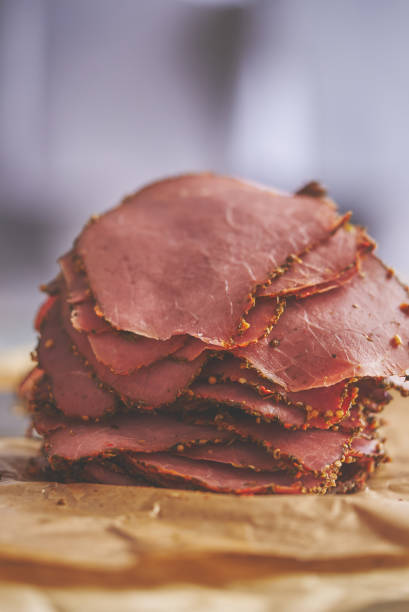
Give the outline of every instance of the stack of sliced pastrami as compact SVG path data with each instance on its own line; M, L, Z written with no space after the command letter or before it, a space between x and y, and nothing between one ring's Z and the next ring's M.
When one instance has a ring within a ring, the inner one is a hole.
M404 376L409 366L409 299L406 287L372 253L374 244L363 229L350 225L349 214L341 216L318 184L312 183L295 195L287 195L227 177L201 174L173 178L146 187L104 215L92 219L77 239L72 250L60 259L61 274L45 288L49 296L37 315L36 326L40 336L36 354L37 365L21 386L21 394L27 401L35 429L43 438L43 451L57 478L121 484L148 484L243 494L266 493L349 492L362 488L371 472L386 457L379 431L379 413L388 401L392 376Z

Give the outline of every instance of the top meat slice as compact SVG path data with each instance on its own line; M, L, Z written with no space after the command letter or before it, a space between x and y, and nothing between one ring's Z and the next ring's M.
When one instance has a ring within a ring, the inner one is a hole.
M256 343L234 351L235 355L243 358L263 375L291 391L296 391L334 385L343 380L355 377L383 377L394 374L402 375L409 367L409 319L405 306L409 300L407 290L389 270L372 254L364 259L360 273L346 285L328 293L311 297L288 305L286 311L270 334Z
M276 269L284 263L290 255L303 253L310 247L325 240L342 222L333 205L327 200L305 196L284 195L230 178L205 174L179 177L155 184L127 198L121 205L88 224L76 241L76 251L81 259L96 302L104 317L116 328L163 341L176 334L188 334L214 345L229 347L239 328L243 316L252 304L251 296L259 285L265 284Z

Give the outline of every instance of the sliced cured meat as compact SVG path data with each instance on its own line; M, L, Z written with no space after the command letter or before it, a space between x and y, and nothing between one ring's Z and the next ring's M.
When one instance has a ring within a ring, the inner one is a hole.
M130 486L140 485L147 486L148 484L141 476L131 475L125 473L114 469L106 463L102 464L98 462L94 461L92 462L88 462L82 467L80 475L82 480L89 482L109 485Z
M267 298L260 297L246 315L242 322L242 328L233 341L240 346L256 341L268 332L276 323L284 310L285 302L277 298L273 301ZM71 318L73 326L79 331L91 332L96 333L106 331L112 331L112 327L100 316L95 313L95 304L92 300L76 304L72 310ZM176 358L192 360L206 350L216 350L221 348L203 343L198 339L190 337L188 344L184 347L186 343L181 340L187 336L175 336L169 340L175 344L177 338L181 348ZM105 361L101 360L101 354L106 352L97 350L93 350L99 360L109 366L113 364L106 362L110 358L105 356ZM116 343L123 342L125 349L127 348L126 339L116 336ZM258 291L258 295L274 295L267 289ZM93 343L97 346L101 344L106 340L97 338ZM307 274L304 269L307 265L311 269L313 262L308 263L309 259L305 264L303 270L304 276ZM287 273L285 277L291 285L293 275ZM162 357L168 355L165 342L163 349ZM71 277L72 282L75 274L75 267L73 265ZM122 373L120 365L118 370L111 368L117 373ZM353 231L349 232L343 231L349 235ZM149 363L143 363L140 365L149 365ZM322 287L316 291L323 291ZM328 286L327 290L333 287Z
M381 444L379 439L375 438L370 438L363 436L358 436L352 439L351 446L351 450L349 454L353 456L373 456L379 454L381 451Z
M73 353L69 339L61 326L59 306L59 300L56 300L48 312L41 328L41 335L37 350L39 366L47 375L51 382L52 392L57 406L66 416L85 416L94 418L115 410L118 402L115 396L110 392L102 388L84 367L81 358Z
M228 355L221 359L214 359L206 365L203 376L212 385L218 381L231 381L250 386L256 389L261 396L274 398L276 402L289 404L299 407L304 407L307 412L307 417L306 421L309 427L317 427L326 428L339 422L345 417L351 405L355 402L358 392L358 388L346 380L330 387L326 387L296 392L286 392L283 387L273 383L262 377L253 369L248 367L237 358Z
M40 290L46 293L50 296L54 296L59 294L60 290L61 280L61 273L54 278L52 280L45 284L40 285Z
M137 473L141 473L161 484L178 484L186 488L190 487L208 490L221 493L251 494L274 493L283 493L320 492L324 485L325 481L310 474L297 479L285 472L259 472L249 469L241 469L219 463L207 461L197 461L167 453L158 453L148 455L138 454L126 456L127 464Z
M392 400L392 396L389 392L390 388L389 381L391 379L381 379L365 378L358 381L359 395L359 401L366 410L372 412L379 412Z
M335 492L339 494L347 494L361 491L365 486L370 475L374 470L376 466L376 460L373 458L363 457L352 463L344 463L341 468L336 484Z
M205 360L204 354L200 356L192 362L175 361L169 358L162 359L147 367L143 367L127 376L116 374L97 360L91 348L87 335L74 330L70 320L70 313L66 303L63 299L61 306L62 310L62 320L64 327L72 342L77 348L79 353L101 382L115 390L122 400L128 403L135 403L149 407L154 407L173 402L185 389L200 371Z
M286 311L268 337L246 347L236 349L234 354L245 359L266 377L292 391L333 385L348 378L370 376L377 377L404 373L409 367L409 318L398 307L406 297L406 290L393 275L388 272L380 261L372 255L368 255L362 263L362 274L358 275L348 284L329 293L311 297L287 306Z
M79 264L74 253L70 251L58 260L64 281L67 288L67 293L66 298L69 303L76 304L89 300L91 294L86 276L79 268Z
M209 444L187 448L177 454L191 459L200 460L212 461L231 465L235 467L253 469L257 471L276 471L280 469L279 463L274 459L270 453L252 443L239 441L235 441L227 445L217 444Z
M351 444L351 448L341 469L336 484L336 493L351 493L363 489L370 475L375 469L378 464L388 460L387 456L380 440L375 437L370 437L361 435L354 438Z
M73 326L77 331L89 333L95 333L108 332L112 330L112 327L101 317L96 314L93 301L88 300L74 305L71 311L71 322ZM68 297L66 293L66 300Z
M298 195L307 195L312 197L323 198L328 198L328 193L326 187L318 181L314 180L310 181L304 185L295 192Z
M66 418L62 417L61 414L47 412L43 410L39 410L33 414L33 423L35 427L38 434L43 435L61 428L67 427L73 423L78 424L83 421L73 421L72 417Z
M112 372L118 374L126 374L148 365L173 353L184 346L186 340L186 336L175 336L168 340L163 342L127 333L122 333L115 330L101 317L96 314L94 301L88 301L73 305L71 312L71 324L77 331L87 333L91 348L98 361L109 367Z
M338 425L339 430L346 433L351 433L363 430L366 424L365 420L359 405L354 405L350 410L348 414L342 420Z
M247 417L229 418L217 422L222 426L235 433L241 437L255 442L271 452L276 459L289 459L296 465L303 469L318 472L324 472L341 461L348 447L348 443L351 437L348 433L325 430L290 431L275 423L259 423L253 418Z
M224 350L223 347L211 345L205 343L197 338L191 337L188 336L185 343L183 347L174 353L173 354L173 358L175 359L191 361L195 359L201 355L205 351L219 351Z
M279 385L274 383L267 379L262 377L257 371L247 365L246 362L228 353L221 359L217 357L208 362L202 373L202 377L207 379L210 384L217 382L223 382L230 381L248 385L255 388L262 395L269 395L281 392L285 394L285 390Z
M21 382L18 388L18 396L27 401L33 401L35 392L38 386L44 378L44 371L38 367L34 367L24 378Z
M352 384L343 381L330 387L324 387L292 393L288 392L287 397L290 402L301 402L306 405L308 415L307 420L309 427L327 428L343 421L348 412L356 400L358 395L358 388Z
M234 344L240 346L245 346L250 343L256 341L267 334L277 322L284 311L285 305L285 300L279 298L265 297L261 297L256 300L255 305L245 316L242 321L242 330L234 337Z
M352 278L358 270L362 256L372 250L375 245L362 229L348 224L341 228L326 241L293 262L285 271L283 275L275 279L268 285L257 290L257 296L274 296L295 295L300 299L316 293L325 292L340 286Z
M186 423L164 415L118 415L102 422L96 423L86 423L71 421L57 420L50 417L43 418L41 414L34 418L34 424L38 432L45 435L45 451L48 457L59 457L67 461L76 461L80 459L99 456L114 455L125 452L143 452L147 453L168 450L181 444L187 446L200 443L213 442L225 442L231 440L234 436L228 431L219 430L214 426L199 425Z
M188 391L197 399L206 400L220 404L231 406L236 406L247 412L261 417L266 420L277 420L284 425L290 427L299 427L303 426L306 420L306 411L302 408L281 403L272 398L262 398L250 388L241 385L236 383L222 383L210 384L198 382L194 382Z
M182 347L186 341L184 336L175 336L165 341L159 341L141 336L137 336L130 334L128 336L122 335L118 332L113 331L104 333L87 336L91 347L91 348L97 360L108 367L113 373L118 374L126 375L144 366L148 366L170 355Z
M37 312L35 319L34 325L36 332L40 332L43 323L58 297L56 296L50 296L41 304Z
M175 335L186 334L199 338L210 344L229 346L239 327L243 315L251 305L251 295L259 284L264 284L277 267L284 263L291 253L299 254L312 245L321 242L343 222L333 205L323 200L302 196L281 195L260 187L226 177L207 175L193 175L186 177L178 177L149 187L127 198L121 205L88 224L76 241L76 252L81 257L92 292L103 315L114 327L160 340L166 340Z
M204 356L201 356L194 361L186 363L174 361L170 359L164 359L146 367L142 367L137 371L125 376L112 373L108 367L101 364L93 357L87 359L99 380L113 389L125 400L152 407L156 407L173 402L187 387L200 371L204 361ZM83 348L79 348L80 352L84 354Z

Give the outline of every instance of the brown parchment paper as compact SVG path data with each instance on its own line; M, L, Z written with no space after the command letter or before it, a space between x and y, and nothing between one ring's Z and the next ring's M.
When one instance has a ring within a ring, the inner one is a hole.
M79 610L290 610L343 610L388 611L409 610L409 400L397 398L384 414L389 424L384 428L393 462L382 467L364 492L347 496L277 496L243 497L164 489L108 486L88 484L66 484L30 481L28 467L39 446L34 440L0 439L0 469L5 477L0 486L0 610L70 611Z

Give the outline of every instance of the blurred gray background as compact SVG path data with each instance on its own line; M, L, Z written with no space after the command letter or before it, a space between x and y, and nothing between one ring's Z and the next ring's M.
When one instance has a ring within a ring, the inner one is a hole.
M155 0L0 0L0 348L33 344L34 335L31 329L34 310L41 299L37 286L57 273L56 258L67 249L89 215L112 206L124 195L151 179L180 171L210 169L232 173L292 190L314 177L324 182L343 210L353 208L356 220L366 225L379 242L381 255L405 275L409 273L409 251L406 234L409 220L408 144L409 140L409 2L405 0L277 0L244 2Z

